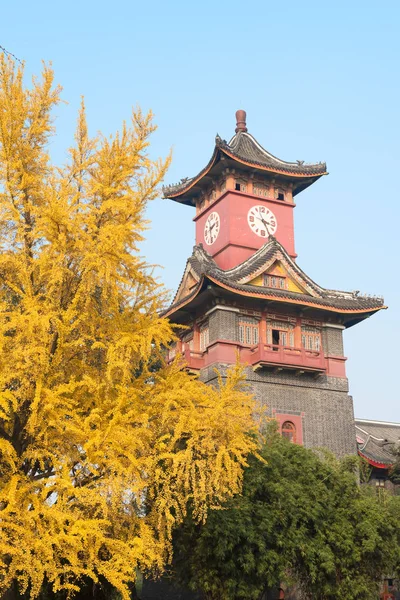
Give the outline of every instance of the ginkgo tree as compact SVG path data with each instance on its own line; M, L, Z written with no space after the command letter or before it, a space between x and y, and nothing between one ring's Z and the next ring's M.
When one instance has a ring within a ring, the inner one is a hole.
M257 429L252 418L253 400L242 387L240 370L235 369L220 388L207 387L184 370L179 360L168 365L163 350L174 338L174 332L159 312L165 301L164 292L137 251L146 225L144 214L147 202L154 198L171 159L152 161L148 155L149 137L154 129L152 115L133 110L131 124L111 137L89 137L82 103L74 143L66 165L58 169L51 161L47 147L54 130L51 113L60 100L60 88L54 85L52 69L44 65L42 76L25 86L23 69L1 55L0 66L0 594L12 588L35 599L45 582L54 591L78 593L82 581L105 579L127 600L136 569L162 569L171 549L171 531L185 515L188 504L196 519L205 519L209 506L214 506L240 490L246 458L257 446Z

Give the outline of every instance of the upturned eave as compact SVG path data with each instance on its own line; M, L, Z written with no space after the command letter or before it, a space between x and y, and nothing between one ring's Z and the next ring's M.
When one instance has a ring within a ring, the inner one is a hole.
M390 469L393 465L395 460L386 462L379 461L358 449L358 452L359 456L365 460L372 466L379 469Z
M235 165L249 168L255 171L276 175L292 180L296 183L293 189L293 196L302 191L323 176L327 175L326 163L304 164L301 160L294 163L283 161L277 158L261 147L258 143L249 133L236 134L233 139L238 138L239 135L246 136L246 140L254 146L259 152L260 161L248 159L236 152L234 147L231 146L232 140L229 144L217 136L213 153L207 165L194 177L181 180L181 182L175 185L171 185L163 187L163 197L166 199L171 199L183 204L194 206L194 201L190 192L209 174L211 170L221 159L221 154L235 163ZM273 164L263 164L261 161L263 157L262 153L265 153L265 160Z
M381 310L387 309L387 306L383 305L375 307L353 308L334 307L325 302L303 294L298 294L297 298L282 295L278 296L273 293L268 294L263 287L263 293L252 290L238 289L238 286L233 286L221 281L210 275L202 275L200 280L191 293L170 306L162 315L170 318L173 314L184 309L188 309L190 305L199 294L207 282L213 284L218 288L225 290L236 296L250 299L254 299L286 305L297 306L301 308L311 308L317 311L326 312L340 316L347 317L355 316L353 320L349 320L346 326L351 326L366 318L371 316Z

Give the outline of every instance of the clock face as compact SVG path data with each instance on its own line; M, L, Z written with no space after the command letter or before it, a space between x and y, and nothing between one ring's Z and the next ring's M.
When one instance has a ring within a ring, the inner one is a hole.
M254 233L261 237L266 238L270 235L274 235L277 229L277 219L272 211L263 205L256 205L249 209L247 218L249 226Z
M212 245L216 240L218 236L220 229L220 218L218 213L214 211L208 217L205 224L204 229L204 239L207 245Z

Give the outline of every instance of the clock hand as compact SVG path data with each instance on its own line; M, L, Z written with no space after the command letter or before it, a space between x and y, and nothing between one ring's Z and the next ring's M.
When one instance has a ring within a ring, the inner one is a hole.
M260 220L261 220L263 224L266 229L267 232L270 236L270 231L269 231L267 222L260 216L261 217L256 217Z

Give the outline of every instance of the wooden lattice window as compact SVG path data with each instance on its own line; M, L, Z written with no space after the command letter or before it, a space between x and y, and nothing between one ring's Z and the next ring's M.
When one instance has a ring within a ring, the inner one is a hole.
M284 437L293 443L296 443L296 428L293 422L289 421L285 421L282 425L281 432L283 437Z
M209 344L209 328L208 323L201 325L200 332L200 351L205 351Z
M302 346L304 349L319 352L321 349L321 333L319 328L314 326L302 325L301 330Z
M257 345L259 342L259 324L258 320L250 317L240 316L239 321L239 342L246 345Z
M182 352L185 352L186 350L193 351L194 349L194 340L193 331L191 331L187 333L182 337Z
M262 184L257 183L253 183L253 194L260 197L268 197L269 195L269 188L265 186Z
M264 275L264 286L274 288L282 289L286 289L286 277L281 276L269 275L265 274L267 275Z

